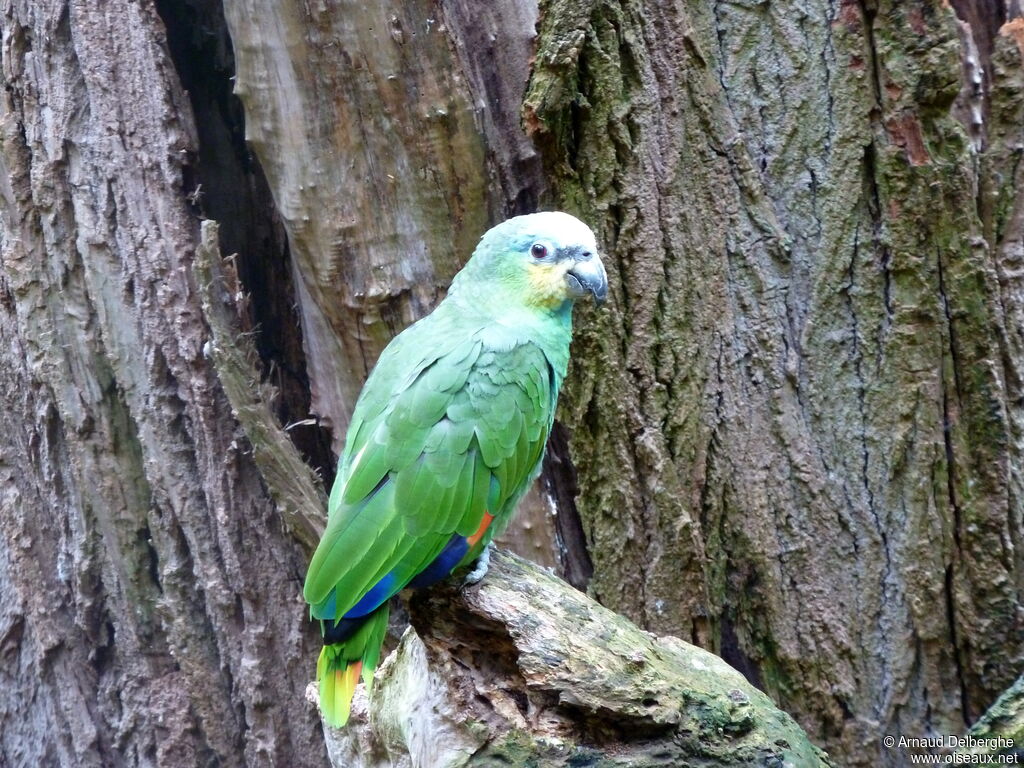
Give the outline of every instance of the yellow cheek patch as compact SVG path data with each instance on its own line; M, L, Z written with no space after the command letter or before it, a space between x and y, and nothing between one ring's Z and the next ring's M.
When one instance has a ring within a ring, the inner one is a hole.
M571 261L566 260L553 264L547 264L537 263L528 265L528 270L531 298L534 304L550 308L562 303L567 297L567 286L564 278L572 265Z

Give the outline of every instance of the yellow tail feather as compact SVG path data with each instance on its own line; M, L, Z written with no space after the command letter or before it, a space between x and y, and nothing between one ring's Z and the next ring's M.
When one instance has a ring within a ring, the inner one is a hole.
M346 663L340 660L330 646L324 646L318 661L320 708L325 721L331 726L337 728L343 727L349 719L351 702L363 665L361 660Z
M361 673L368 690L381 655L381 651L388 624L389 609L386 603L368 616L350 636L339 642L329 643L323 647L317 663L317 678L319 683L320 707L324 719L331 727L340 728L347 723L350 713L351 700Z

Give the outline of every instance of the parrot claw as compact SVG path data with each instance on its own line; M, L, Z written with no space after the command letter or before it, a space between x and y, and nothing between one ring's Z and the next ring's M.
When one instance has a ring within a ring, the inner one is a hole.
M475 566L464 578L464 586L472 586L480 582L484 577L488 570L491 551L493 547L493 543L488 543L475 562Z

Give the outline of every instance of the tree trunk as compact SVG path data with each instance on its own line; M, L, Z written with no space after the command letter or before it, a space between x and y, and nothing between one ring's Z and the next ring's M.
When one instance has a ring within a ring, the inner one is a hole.
M647 629L684 638L718 653L784 708L842 765L899 765L906 754L882 748L882 734L961 734L1014 679L1024 662L1022 499L1024 316L1024 17L1018 0L691 2L572 0L396 3L143 0L114 9L93 0L3 0L2 29L0 359L0 764L324 764L327 758L315 711L303 698L318 644L298 597L323 492L291 449L329 486L354 395L387 340L434 305L488 223L542 206L577 212L599 232L613 287L609 308L578 311L573 363L543 479L508 535L516 547ZM202 217L217 220L224 265L199 230Z
M1018 763L1024 755L1024 677L1020 677L989 709L972 727L966 735L956 740L959 746L957 751L969 755L990 755L1015 756L1014 762ZM1010 764L1010 760L1006 759L1002 764ZM963 760L961 764L968 764L969 760Z
M847 765L896 765L905 755L881 748L881 733L960 733L1019 673L1024 652L1021 472L1022 260L1024 256L1024 93L1021 58L1021 8L977 3L698 3L682 4L546 2L526 110L560 201L598 225L616 264L613 310L581 325L563 418L575 427L571 447L583 490L579 502L594 565L593 596L656 631L674 633L716 650L795 716L816 740Z
M296 753L308 764L326 759L317 719L302 697L318 642L304 623L305 609L298 597L307 552L285 533L204 348L210 338L192 271L199 224L186 196L197 136L191 109L167 53L164 27L152 3L130 3L120 6L56 1L3 3L2 143L3 269L0 285L0 429L4 435L0 466L0 645L4 659L0 692L0 763L7 765L200 765L287 764Z

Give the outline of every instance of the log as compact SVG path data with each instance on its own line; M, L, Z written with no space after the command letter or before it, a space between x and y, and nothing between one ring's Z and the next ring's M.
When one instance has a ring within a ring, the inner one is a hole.
M332 763L339 768L446 768L507 765L552 768L559 766L832 766L828 756L812 744L794 720L717 656L676 638L643 631L627 619L603 607L546 570L511 553L496 550L487 575L478 585L466 587L457 579L411 597L409 608L412 624L393 653L382 663L371 691L357 690L351 722L344 730L325 728Z

